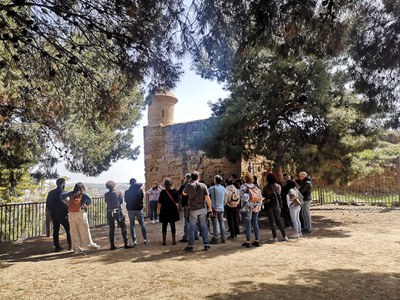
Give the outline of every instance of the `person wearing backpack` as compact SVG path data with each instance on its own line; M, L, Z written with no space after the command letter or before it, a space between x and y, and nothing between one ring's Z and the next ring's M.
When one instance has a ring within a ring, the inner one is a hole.
M303 197L299 190L297 189L296 184L293 180L288 180L286 184L288 191L287 195L285 200L289 209L291 219L293 224L295 234L291 235L290 234L290 238L298 238L302 236L301 229L300 215L301 207L303 203Z
M245 225L246 231L246 241L242 245L243 247L250 248L251 229L253 228L254 232L255 239L251 245L258 247L260 246L259 238L259 234L258 215L261 208L263 198L260 190L254 183L254 176L247 171L244 176L244 184L241 185L240 190L241 208L240 212Z
M280 209L281 205L280 202L281 186L277 183L277 179L274 173L268 173L267 176L267 184L264 186L262 194L265 199L265 206L269 222L273 237L269 240L272 242L277 242L278 240L277 238L276 225L278 226L281 232L284 241L288 241L288 237L286 235L285 229L282 223L280 215Z
M226 178L225 181L226 185L225 200L225 212L231 239L236 239L239 232L239 228L236 215L239 206L240 198L238 189L234 185L234 181L230 178Z

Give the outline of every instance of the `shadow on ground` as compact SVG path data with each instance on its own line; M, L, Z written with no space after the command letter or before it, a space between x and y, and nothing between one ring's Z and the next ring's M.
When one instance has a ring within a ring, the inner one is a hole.
M5 268L13 263L22 262L36 262L69 258L72 257L78 262L85 259L85 262L90 263L91 259L96 262L101 261L106 264L124 261L128 261L135 263L177 259L178 260L197 260L203 257L214 257L223 256L242 251L252 251L257 248L243 249L241 245L245 238L244 234L240 234L237 240L228 240L226 244L212 245L212 251L206 252L202 251L203 247L201 238L195 244L193 253L188 253L183 250L187 244L181 242L172 247L170 234L168 234L168 246L161 246L161 224L147 224L148 234L151 242L149 245L139 244L139 246L133 249L118 249L114 251L109 251L108 230L108 226L94 228L91 230L94 241L102 246L101 250L93 251L89 251L84 255L74 255L70 252L66 251L55 253L51 237L42 237L21 242L7 243L1 245L0 250L0 268ZM311 235L304 236L303 239L326 238L349 238L352 232L339 229L344 223L323 216L313 215L313 223L314 229ZM265 216L261 216L260 221L260 239L264 247L275 247L270 249L276 249L276 244L270 244L266 241L271 237L271 232L268 224L268 220ZM116 244L122 246L122 241L120 230L116 228ZM64 234L59 237L63 247L67 248ZM300 240L292 240L288 243L295 245ZM138 242L142 243L140 232L138 232ZM176 227L180 228L181 222L178 222ZM177 239L182 236L178 232ZM139 230L138 225L136 229Z
M379 273L363 273L362 271L354 269L334 269L327 271L320 271L308 269L298 273L295 278L283 278L281 284L256 283L249 281L238 281L233 283L230 293L219 293L208 296L207 299L213 299L217 300L228 299L400 299L400 273L393 273L389 274Z

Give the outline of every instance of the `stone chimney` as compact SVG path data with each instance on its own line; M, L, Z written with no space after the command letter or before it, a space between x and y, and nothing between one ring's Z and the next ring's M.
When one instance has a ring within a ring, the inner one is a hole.
M154 95L152 101L151 105L149 105L148 110L148 126L162 126L169 125L174 123L174 107L178 100L171 90L165 92L159 91Z

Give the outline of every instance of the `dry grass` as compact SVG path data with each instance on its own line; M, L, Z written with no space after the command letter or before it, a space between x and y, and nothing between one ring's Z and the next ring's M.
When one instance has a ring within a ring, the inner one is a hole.
M92 229L94 240L102 246L102 250L89 252L85 255L74 256L69 252L53 253L52 238L43 238L0 246L0 299L233 299L400 299L400 210L353 210L313 210L313 234L298 240L269 244L265 242L271 236L265 218L261 222L263 247L244 249L240 246L244 235L237 240L214 246L212 251L203 253L201 243L197 240L194 253L184 253L184 244L161 246L161 224L147 224L151 242L149 246L141 244L136 248L108 251L108 227ZM118 242L122 245L120 235L117 230ZM65 246L65 236L61 238Z

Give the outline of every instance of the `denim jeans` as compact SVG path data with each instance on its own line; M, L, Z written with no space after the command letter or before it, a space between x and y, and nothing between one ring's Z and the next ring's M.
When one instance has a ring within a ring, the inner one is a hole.
M136 242L135 220L135 216L138 221L141 227L142 235L144 240L147 240L147 232L146 227L144 221L144 214L142 210L128 210L128 214L130 222L130 231L133 243L134 242Z
M219 210L217 213L217 217L215 218L211 218L212 222L213 230L213 238L214 240L218 240L218 236L220 232L221 234L221 238L224 242L226 239L226 231L224 223L223 216L224 212L223 211L219 212Z
M182 228L184 229L183 238L184 239L188 240L189 239L190 229L190 223L186 220L188 219L183 218L184 227Z
M311 231L312 230L311 219L311 214L310 209L311 205L311 201L304 201L304 203L301 209L301 214L303 218L304 224L303 229L307 231Z
M190 210L189 220L190 226L189 242L188 244L190 247L194 245L196 231L197 225L197 220L199 220L200 224L200 229L203 240L203 245L205 246L209 246L208 233L207 216L207 212L206 208L202 208L204 209L194 210Z
M158 201L151 200L150 202L149 200L150 212L149 217L151 221L156 220L157 220L158 217L157 214Z
M300 234L301 232L301 227L300 216L301 206L290 205L289 208L290 216L293 224L294 230L296 234Z
M183 222L184 224L183 228L184 232L183 235L183 239L189 240L190 230L190 224L187 219L183 218ZM195 231L195 239L198 239L199 237L199 227L197 224Z
M259 233L258 216L259 212L255 212L251 211L253 212L241 212L242 219L245 225L246 231L246 240L249 241L250 241L251 235L251 228L253 227L254 232L255 240L259 240Z

